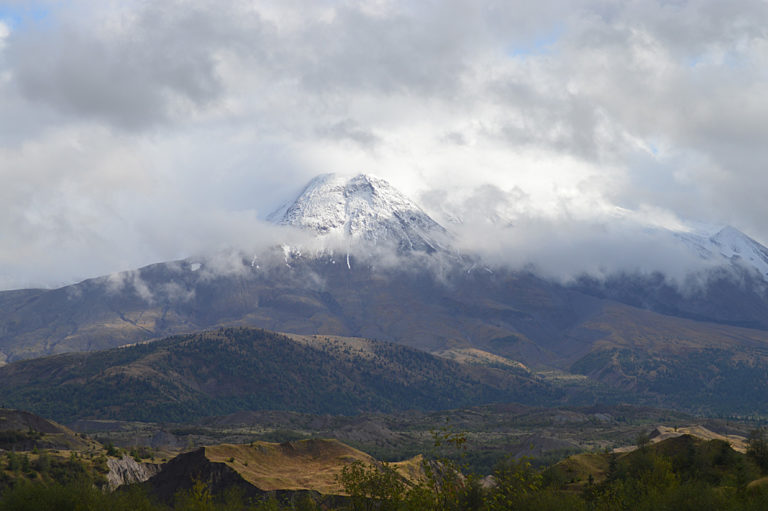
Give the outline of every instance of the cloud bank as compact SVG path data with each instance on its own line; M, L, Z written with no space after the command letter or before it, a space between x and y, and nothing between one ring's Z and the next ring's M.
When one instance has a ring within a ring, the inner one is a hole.
M159 261L235 246L259 246L274 241L263 217L296 194L312 176L325 172L374 172L441 215L445 204L461 205L477 190L516 197L505 205L521 226L502 243L490 235L471 240L488 250L540 259L599 245L599 259L643 261L632 243L643 235L631 230L610 245L588 225L600 225L603 212L621 208L667 218L687 218L736 226L765 244L768 239L764 129L768 122L765 68L768 63L768 3L756 0L728 4L714 0L672 2L639 0L623 2L545 0L541 2L457 1L418 3L394 0L342 1L110 1L78 0L70 2L0 0L0 288L57 285ZM451 213L480 234L489 219L456 206ZM540 239L562 244L552 249L534 249Z

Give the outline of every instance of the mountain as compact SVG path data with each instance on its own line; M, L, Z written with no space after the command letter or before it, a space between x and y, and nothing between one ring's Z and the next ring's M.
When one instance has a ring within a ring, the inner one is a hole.
M333 174L326 174L314 178L293 202L285 205L270 215L269 219L278 224L296 227L346 242L363 240L368 243L394 246L400 251L421 251L431 253L443 248L447 240L447 231L417 205L384 180L368 175L362 174L349 178Z
M570 287L584 293L616 301L668 315L766 330L768 326L768 248L731 226L722 227L699 225L694 228L675 231L658 231L658 236L668 236L675 240L691 255L691 259L703 263L692 268L684 279L674 279L659 271L651 273L615 272L602 278L582 275Z
M511 371L524 377L527 371L511 361L519 361L537 371L550 369L581 374L581 380L601 382L609 387L581 396L581 403L615 399L700 412L745 412L765 409L764 395L768 390L768 332L664 315L575 292L526 274L475 272L458 272L438 278L431 273L410 268L385 272L353 263L351 271L346 266L313 259L256 271L234 279L229 277L197 282L195 298L187 302L158 303L151 307L124 290L124 295L109 296L102 288L83 289L81 300L91 293L96 317L122 302L137 308L121 310L125 330L137 336L161 325L162 313L166 319L165 328L178 327L177 319L194 318L201 323L255 324L305 334L319 332L394 341L405 351L407 346L450 356L472 349L471 368L489 376ZM293 381L270 401L264 396L249 401L228 401L227 395L190 393L189 389L207 388L196 380L179 386L173 378L158 387L172 389L170 402L160 399L156 406L148 396L167 395L139 379L126 387L121 379L105 378L96 368L120 362L121 354L137 354L163 344L150 344L98 353L60 355L67 372L55 365L56 357L15 362L0 369L0 393L19 400L13 406L58 406L33 410L55 418L75 416L84 405L95 406L101 393L113 400L137 387L147 393L128 407L105 408L122 417L154 413L207 415L225 413L233 402L262 409L288 403L295 409L319 412L393 407L389 392L356 402L335 403L318 395L323 386ZM547 400L547 394L524 391L496 394L498 399ZM192 367L219 366L220 354L188 361L183 376L193 371ZM63 382L83 383L80 366L101 375L84 389ZM141 273L139 277L162 288L162 282L155 273L168 269L160 266ZM169 361L157 354L151 375L162 374ZM360 374L357 385L369 385L382 367L366 375ZM285 360L304 360L291 351L284 351ZM87 310L73 298L68 304L78 310ZM503 364L490 355L478 356L478 350L506 359ZM429 357L427 353L415 351L412 360ZM94 325L83 329L86 334L101 331ZM18 378L12 375L35 374L35 379ZM35 392L53 388L49 397ZM358 372L345 365L342 374ZM75 344L78 338L72 335L64 341ZM325 280L323 287L314 287L320 277ZM317 353L298 346L305 355ZM440 403L450 395L428 401ZM298 395L284 394L294 387Z
M530 271L483 265L478 259L456 257L440 239L446 231L384 181L363 175L349 179L327 174L313 181L297 199L272 216L275 222L303 229L321 238L335 239L347 252L286 250L281 246L256 254L233 251L211 256L156 264L135 270L92 279L59 289L0 292L0 359L10 362L57 353L99 350L219 327L253 327L304 335L316 334L377 339L490 367L570 372L612 386L617 393L633 392L645 404L679 406L692 410L761 407L760 393L767 390L761 379L768 343L768 284L755 270L741 264L746 260L758 263L764 248L730 228L703 238L677 238L694 251L724 261L695 276L695 285L682 287L663 274L616 273L600 279L587 276L566 284L546 280ZM745 380L751 385L748 391L738 390ZM210 398L195 394L198 405ZM377 250L394 245L396 251ZM388 401L373 401L386 408Z
M234 328L174 337L159 341L93 353L74 353L17 362L0 367L0 393L6 403L64 421L86 418L161 421L181 421L244 410L291 410L315 413L351 414L366 411L454 408L476 403L513 400L523 402L548 401L557 397L557 392L548 384L523 372L466 366L400 345L356 339L310 336L287 336L261 330Z
M297 198L272 216L274 222L307 230L322 238L333 238L347 250L338 259L332 251L270 250L257 254L230 252L210 257L163 263L93 279L55 290L24 290L0 292L0 362L73 351L91 351L225 325L250 326L304 334L320 333L374 338L402 343L431 352L477 349L537 367L543 364L565 369L601 339L597 334L582 335L579 326L613 302L677 317L768 330L768 283L740 263L759 260L768 250L730 227L707 237L681 234L676 238L703 257L721 258L723 263L695 277L695 285L681 286L663 274L615 273L599 279L586 275L564 286L527 272L485 266L478 260L443 256L448 250L446 230L384 180L364 175L348 178L328 174L314 179ZM366 253L385 246L395 246L399 255L377 259ZM727 260L718 250L732 255Z
M739 230L731 226L725 226L712 233L712 228L695 230L675 233L677 237L692 249L698 253L699 257L706 260L716 260L722 258L745 268L756 270L763 279L768 280L768 249Z

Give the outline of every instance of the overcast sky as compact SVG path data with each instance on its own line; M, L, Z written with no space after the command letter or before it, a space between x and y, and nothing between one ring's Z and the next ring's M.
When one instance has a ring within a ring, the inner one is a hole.
M479 214L548 219L549 225L611 214L617 207L666 225L689 219L735 226L764 243L768 241L768 4L764 1L680 0L398 1L264 0L254 1L0 0L0 289L58 284L233 245L247 246L272 235L262 219L319 172L372 173L387 179L442 219L455 212L469 222Z

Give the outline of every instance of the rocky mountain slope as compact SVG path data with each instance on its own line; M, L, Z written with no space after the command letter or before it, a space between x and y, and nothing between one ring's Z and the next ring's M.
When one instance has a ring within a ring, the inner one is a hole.
M671 233L673 239L687 252L704 265L698 269L692 269L681 283L659 271L653 273L617 272L598 279L588 275L582 275L570 287L584 293L669 315L768 330L768 248L731 226L720 227L708 225L685 231L676 231Z

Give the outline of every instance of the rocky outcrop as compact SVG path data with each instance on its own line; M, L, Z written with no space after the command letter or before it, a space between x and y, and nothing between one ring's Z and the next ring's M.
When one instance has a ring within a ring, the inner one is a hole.
M109 458L107 461L107 466L109 470L107 477L108 486L110 490L114 490L120 486L128 484L139 483L146 481L159 472L161 468L161 464L143 463L138 462L133 458L125 454L122 458Z

